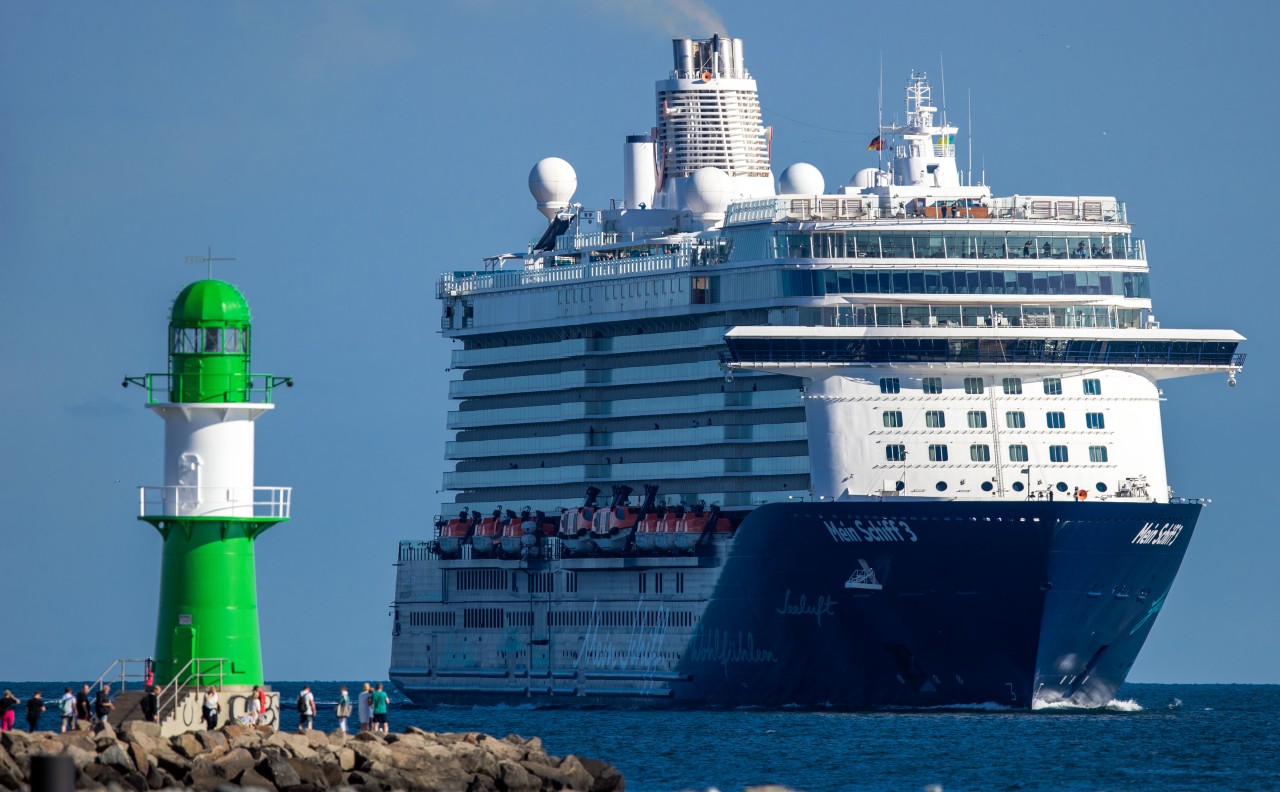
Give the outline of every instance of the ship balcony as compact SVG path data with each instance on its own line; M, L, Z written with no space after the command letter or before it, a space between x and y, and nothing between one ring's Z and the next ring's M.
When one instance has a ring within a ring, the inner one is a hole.
M141 486L139 490L139 519L180 518L227 519L281 521L290 519L292 487L209 487L187 486Z

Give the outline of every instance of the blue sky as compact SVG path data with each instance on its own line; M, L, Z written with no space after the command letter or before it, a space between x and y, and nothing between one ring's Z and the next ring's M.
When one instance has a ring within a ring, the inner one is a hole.
M449 344L440 337L433 285L439 272L477 267L481 256L520 248L544 226L525 185L530 166L545 155L565 157L579 172L578 200L593 206L620 195L622 138L654 125L653 83L669 70L671 37L708 35L716 17L745 48L774 137L774 172L799 159L815 164L833 186L870 163L881 57L889 110L901 107L900 87L913 67L935 75L943 57L951 118L967 128L965 101L972 96L974 160L996 192L1115 195L1126 201L1138 235L1147 240L1157 316L1166 327L1230 327L1247 335L1248 366L1233 391L1221 376L1165 382L1165 434L1171 480L1180 495L1212 497L1171 596L1130 679L1155 682L1280 682L1280 645L1273 568L1280 546L1274 523L1276 349L1274 203L1268 196L1277 180L1274 9L1247 3L868 3L664 2L85 3L0 1L0 594L0 679L92 679L114 658L152 653L161 540L136 519L136 485L161 483L162 422L142 408L142 392L118 387L122 375L164 370L166 313L176 292L204 272L181 261L206 249L238 259L214 271L244 288L255 314L255 370L294 375L299 383L258 426L258 484L294 486L295 518L257 543L265 663L269 679L382 679L388 666L396 542L427 537L440 497Z

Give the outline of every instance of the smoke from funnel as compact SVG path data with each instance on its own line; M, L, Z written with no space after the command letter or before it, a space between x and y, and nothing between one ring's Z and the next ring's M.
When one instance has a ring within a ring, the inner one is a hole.
M640 3L619 3L614 0L594 0L594 5L600 10L623 15L636 24L640 24L659 29L672 36L701 38L716 33L728 36L727 26L719 13L700 0L652 0Z

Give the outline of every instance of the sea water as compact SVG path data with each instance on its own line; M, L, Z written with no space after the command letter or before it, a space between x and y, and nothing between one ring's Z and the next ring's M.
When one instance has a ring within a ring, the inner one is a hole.
M471 731L541 737L548 753L561 756L572 753L611 762L624 774L629 792L718 789L724 792L770 782L809 792L829 790L919 790L934 784L949 792L973 790L1280 790L1280 686L1130 684L1104 709L1048 708L1030 712L989 707L864 713L793 710L664 711L482 706L412 706L389 685L393 703L389 714L392 731L411 725L430 731ZM320 705L316 726L329 731L337 725L332 711L339 684L347 684L353 701L362 681L310 683ZM301 682L278 682L284 727L296 727L295 701ZM34 683L0 683L25 701ZM51 704L69 683L40 683ZM50 706L41 726L56 729L56 707ZM17 723L25 727L25 708L19 708Z

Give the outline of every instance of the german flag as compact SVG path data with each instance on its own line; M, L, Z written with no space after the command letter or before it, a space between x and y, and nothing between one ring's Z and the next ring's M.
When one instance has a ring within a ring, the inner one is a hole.
M884 149L884 143L881 136L877 135L868 145L866 150L874 150L879 151Z

